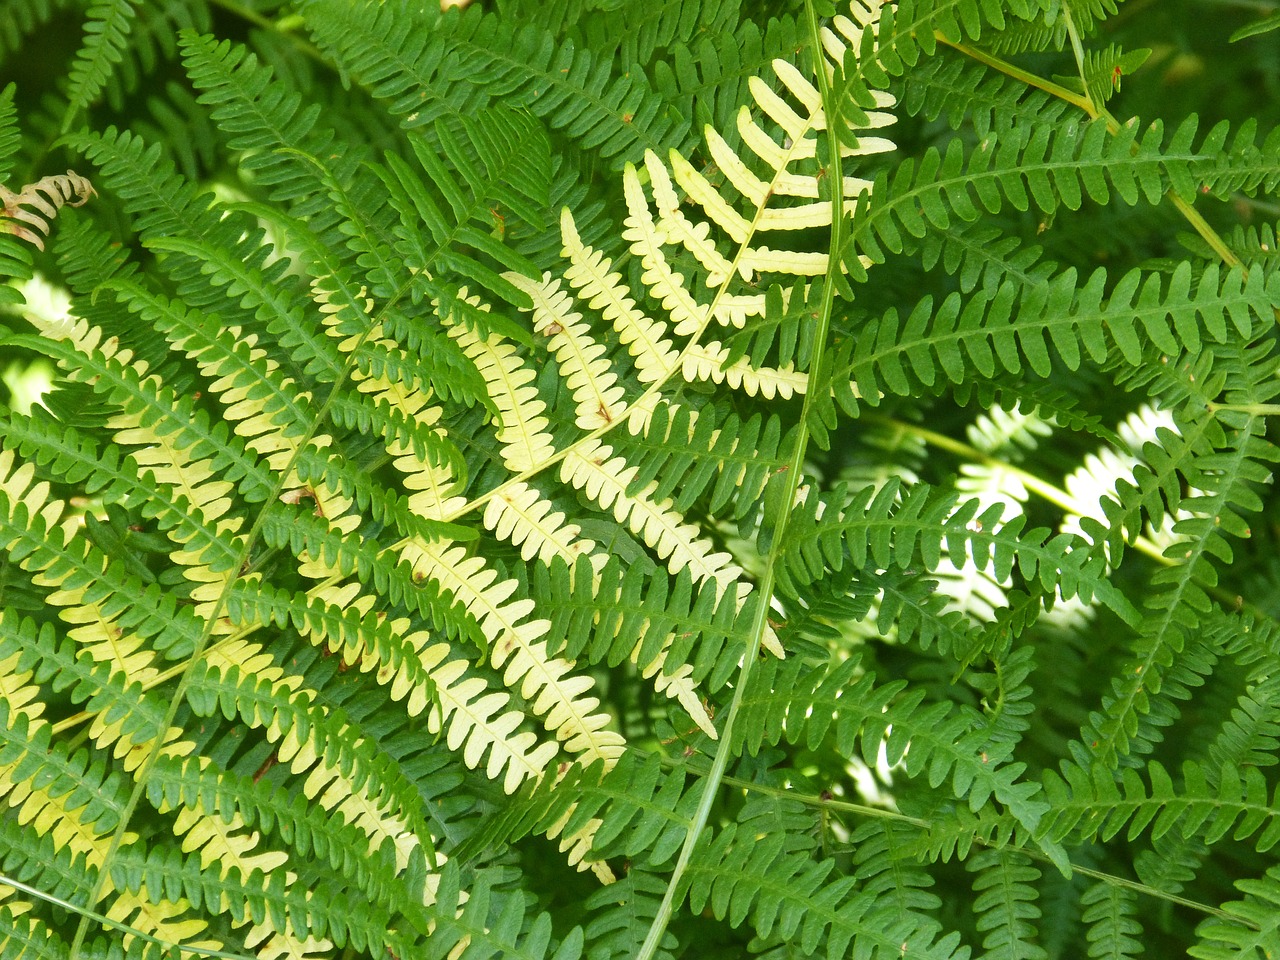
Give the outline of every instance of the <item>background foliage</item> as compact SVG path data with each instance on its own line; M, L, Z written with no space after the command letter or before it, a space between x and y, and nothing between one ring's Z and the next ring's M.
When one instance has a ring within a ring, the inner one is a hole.
M0 259L5 405L0 424L0 956L521 957L1272 957L1280 951L1279 526L1274 493L1280 75L1274 4L1208 0L921 0L825 9L739 0L499 2L445 15L414 0L6 0L0 12ZM853 47L820 82L814 71L817 19L853 13L835 32ZM776 168L738 120L742 108L761 122ZM776 96L805 116L790 128Z

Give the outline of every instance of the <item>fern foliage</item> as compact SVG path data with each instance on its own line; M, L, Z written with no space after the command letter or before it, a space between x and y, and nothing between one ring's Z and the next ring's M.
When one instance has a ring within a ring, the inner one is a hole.
M1 19L0 195L0 957L455 958L855 957L859 958L1252 957L1277 953L1280 711L1275 499L1280 135L1272 103L1235 96L1200 104L1177 81L1213 41L1179 32L1155 6L1092 0L811 0L774 11L741 0L476 3L445 11L429 0L282 0L247 5L124 0L15 0ZM1232 81L1275 75L1247 23L1222 23L1238 37Z

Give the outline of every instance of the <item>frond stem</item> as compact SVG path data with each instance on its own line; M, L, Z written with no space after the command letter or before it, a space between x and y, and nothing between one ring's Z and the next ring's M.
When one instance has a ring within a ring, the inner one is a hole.
M1121 125L1109 111L1094 104L1087 92L1082 96L1061 85L1025 70L1007 61L964 43L953 42L939 32L935 32L936 39L965 55L1010 77L1065 101L1083 111L1092 119L1104 119L1109 133L1113 135L1119 132ZM1188 223L1228 267L1239 266L1240 260L1198 211L1170 188L1165 195ZM1077 64L1081 65L1078 37L1068 13L1068 31L1076 48Z
M769 552L757 585L757 604L731 701L711 767L705 779L699 801L662 900L635 960L652 960L671 919L681 880L687 869L725 774L731 751L733 727L768 623L775 574L790 513L785 507L779 511ZM821 305L815 322L814 351L810 367L813 376L819 375L825 357L835 289L832 273L840 269L839 254L844 217L840 146L836 127L838 115L827 74L816 11L812 0L806 0L805 6L811 39L814 68L826 117L826 143L832 175L825 178L830 185L832 213L827 282L823 284ZM809 425L815 391L806 392L781 501L782 505L794 503L810 435Z
M1280 405L1272 404L1242 404L1216 403L1211 401L1206 404L1206 408L1210 413L1227 412L1238 412L1257 417L1275 416L1280 415Z
M332 63L325 59L317 48L292 28L295 23L301 22L301 17L296 15L274 20L259 13L245 5L234 0L210 0L214 5L239 18L263 30L287 39L298 52L331 71L333 67Z
M170 951L177 950L204 957L216 958L220 960L254 960L250 955L197 946L170 943L159 939L121 921L115 920L86 907L80 906L31 886L5 874L0 874L0 885L11 887L25 894L107 927Z
M166 738L184 701L192 669L203 657L212 638L214 628L226 607L233 578L220 593L190 657L182 663L177 685L160 726L160 732L134 776L135 782L120 817L88 899L90 907L102 897L109 879L108 868L121 846L128 827L166 743ZM239 570L245 568L265 526L270 506L278 501L303 452L327 418L342 385L350 378L359 348L376 327L372 327L363 333L356 347L348 357L340 374L299 441L290 460L280 472L271 492L247 533L232 569ZM68 953L69 960L79 960L88 928L89 916L81 917ZM406 281L383 308L385 312L407 292L410 281Z
M1095 117L1092 102L1061 85L1025 70L1011 63L965 43L951 41L940 32L935 31L935 38L940 42L971 58L1013 78L1071 104Z
M1082 43L1068 4L1063 4L1062 10L1065 27L1072 46L1073 53L1088 107L1088 112L1092 115L1097 116L1096 106L1089 91L1085 72L1084 55Z

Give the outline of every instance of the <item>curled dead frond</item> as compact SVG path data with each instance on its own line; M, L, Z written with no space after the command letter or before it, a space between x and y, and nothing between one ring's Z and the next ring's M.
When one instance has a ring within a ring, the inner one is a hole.
M49 223L64 205L81 206L97 193L88 180L69 169L66 174L47 176L14 192L0 184L0 199L3 203L0 229L34 245L40 250L44 249L43 239L49 233Z

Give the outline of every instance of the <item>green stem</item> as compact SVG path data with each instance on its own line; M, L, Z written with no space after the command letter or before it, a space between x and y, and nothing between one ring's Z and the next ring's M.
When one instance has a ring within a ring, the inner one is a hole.
M0 886L9 886L24 894L99 923L106 927L168 950L175 949L199 956L214 958L218 960L254 960L250 955L202 947L168 943L127 924L110 918L93 910L77 905L0 873Z
M890 809L808 794L724 775L721 781L724 785L793 801L809 807L841 812L874 819L888 820L924 830L932 829L933 821L909 816ZM1071 864L1072 874L1078 874L1130 889L1143 895L1162 900L1205 914L1246 925L1255 930L1260 928L1254 922L1208 904L1175 895L1143 883L1099 870ZM1040 851L1024 847L1019 850L1032 859L1049 864L1049 858ZM980 846L995 846L982 838L975 835L973 842ZM680 765L675 761L664 757L664 766L673 767ZM696 773L700 773L692 763L686 765Z
M998 57L964 43L952 42L940 33L934 33L938 41L1010 77L1065 101L1083 111L1092 119L1104 119L1109 133L1113 135L1119 132L1121 124L1104 108L1100 108L1093 103L1087 92L1087 85L1084 81L1082 50L1069 14L1064 6L1068 30L1086 93L1082 96L1061 85L1040 77ZM1192 205L1170 189L1165 196L1199 235L1228 267L1238 266L1241 262L1218 234Z
M952 41L939 32L935 32L935 36L938 41L977 61L1024 83L1065 101L1094 116L1091 101L1061 85L1029 72L1009 62L966 44Z
M952 453L971 462L981 463L1001 469L1016 477L1028 490L1069 513L1083 515L1086 511L1068 492L1024 470L961 441L917 425L885 417L867 415L865 419L880 422L906 433L917 436L929 444ZM1201 587L1225 607L1236 610L1245 609L1262 619L1273 620L1273 616L1239 595L1196 578ZM1140 553L1163 566L1173 566L1177 562L1165 556L1164 550L1146 536L1137 536L1131 545ZM1241 411L1256 416L1280 414L1280 406L1263 404L1223 405L1209 404L1210 411L1225 410Z
M1096 116L1096 107L1089 92L1084 63L1084 56L1082 44L1070 10L1070 4L1064 3L1062 7L1063 20L1072 46L1073 53L1081 83L1090 114Z
M707 774L696 809L665 892L636 960L652 960L673 915L682 879L692 859L693 852L706 825L732 751L733 729L768 622L775 575L790 511L785 507L779 511L767 559L757 586L757 601L748 641L711 768ZM805 0L815 72L828 122L826 139L832 212L827 283L823 284L822 301L815 324L813 359L809 368L816 378L825 359L835 286L832 274L839 269L844 211L843 205L840 146L834 129L839 112L835 109L826 71L816 12L811 0ZM808 428L816 391L807 391L788 468L781 504L792 504L798 489L810 433Z
M143 795L154 768L165 748L168 731L172 728L185 698L195 665L200 662L212 640L214 629L226 607L234 578L220 593L190 656L182 665L182 670L155 740L150 745L146 756L134 776L134 784L109 844L97 877L91 888L87 906L91 907L105 894L109 878L108 868L122 845L133 815ZM283 470L245 537L243 545L231 569L236 570L246 569L263 530L271 505L276 503L293 474L300 456L327 418L343 384L348 380L355 366L360 343L350 353L338 379L317 411L315 418L297 444L295 451ZM68 955L69 960L79 960L91 917L85 909L77 926ZM384 315L408 290L411 279L406 281L383 308ZM377 328L375 324L361 336L361 344Z
M261 14L247 6L234 0L209 0L216 6L220 7L232 15L261 29L275 34L288 40L298 52L331 71L334 69L332 62L326 59L317 48L304 37L296 32L296 28L304 22L300 14L291 14L275 20Z
M1210 413L1229 412L1235 412L1244 413L1251 416L1258 416L1263 417L1280 415L1280 405L1256 403L1250 404L1235 404L1210 402L1205 406Z

